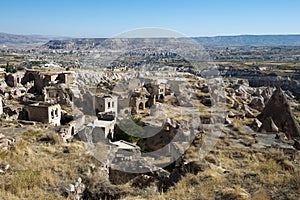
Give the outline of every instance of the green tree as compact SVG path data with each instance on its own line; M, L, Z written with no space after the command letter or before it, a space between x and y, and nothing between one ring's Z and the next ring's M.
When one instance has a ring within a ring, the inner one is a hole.
M5 71L8 73L15 73L17 70L15 66L9 64L9 62L6 63Z

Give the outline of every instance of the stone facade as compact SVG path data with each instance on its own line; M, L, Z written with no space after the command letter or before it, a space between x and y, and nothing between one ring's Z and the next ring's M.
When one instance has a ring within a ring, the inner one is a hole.
M61 115L61 108L59 104L52 105L50 104L40 102L28 105L26 105L23 109L23 116L25 120L34 121L51 124L55 126L59 126L60 125Z
M108 95L103 95L105 96L95 96L95 110L96 114L101 113L112 113L117 114L117 108L118 104L117 97Z

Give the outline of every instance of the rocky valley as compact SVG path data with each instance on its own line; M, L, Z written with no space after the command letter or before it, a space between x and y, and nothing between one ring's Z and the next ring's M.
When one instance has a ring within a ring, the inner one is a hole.
M0 48L0 112L1 116L0 145L0 196L6 199L285 199L299 199L300 187L300 47L289 43L275 44L272 38L263 43L247 40L246 44L237 45L233 39L228 40L233 46L222 40L219 46L205 39L165 38L114 38L110 39L81 39L51 40L44 43L27 46L4 46ZM200 41L206 41L206 46L199 46ZM288 39L299 41L296 36Z

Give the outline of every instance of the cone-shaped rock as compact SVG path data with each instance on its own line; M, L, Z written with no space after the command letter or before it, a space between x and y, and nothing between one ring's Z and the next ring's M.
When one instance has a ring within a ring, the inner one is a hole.
M259 127L261 131L264 124L264 121L266 125L272 125L272 120L274 124L272 129L276 130L275 129L274 125L280 130L278 131L284 132L288 138L291 138L300 137L300 128L292 112L288 101L280 88L276 89L271 97L265 106L265 107L261 114L256 117L263 123L262 127Z

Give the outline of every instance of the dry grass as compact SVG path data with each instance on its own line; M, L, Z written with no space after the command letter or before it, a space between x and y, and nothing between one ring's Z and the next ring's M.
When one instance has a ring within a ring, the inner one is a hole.
M287 152L273 148L267 149L257 149L253 147L238 147L233 144L229 138L228 132L215 146L211 152L206 155L205 160L209 166L196 175L188 174L174 186L164 193L159 193L153 188L147 188L142 190L126 185L115 186L106 181L106 183L101 176L96 176L92 179L90 186L90 191L98 195L98 197L111 197L138 200L137 199L241 199L247 199L250 195L252 199L298 199L300 190L300 167L289 160L289 155ZM0 175L1 179L0 186L0 196L6 199L65 199L61 194L61 189L79 177L88 177L88 163L94 163L93 157L90 156L81 142L77 142L65 144L56 139L54 134L52 138L49 133L44 133L37 131L22 134L19 141L15 144L13 149L0 153L0 162L5 161L12 165L6 174ZM199 159L199 147L191 146L185 156L186 161L191 161ZM240 139L247 139L246 135L240 134ZM45 137L51 138L48 140L40 140ZM299 160L299 154L295 158ZM232 131L238 134L238 131Z
M271 198L270 194L265 190L260 190L256 192L255 192L252 197L252 200L270 200Z
M47 142L43 142L39 141L40 138L49 136L49 133L41 134L41 132L35 131L29 131L22 134L19 141L14 146L13 150L2 152L0 155L0 162L4 161L10 164L10 168L5 175L1 175L0 190L0 196L7 199L63 199L60 189L72 182L80 176L83 176L83 172L87 171L87 164L91 162L91 160L86 154L83 144L80 142L76 142L69 144L62 144L58 142L53 143L52 139ZM67 147L68 151L64 151Z

